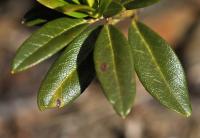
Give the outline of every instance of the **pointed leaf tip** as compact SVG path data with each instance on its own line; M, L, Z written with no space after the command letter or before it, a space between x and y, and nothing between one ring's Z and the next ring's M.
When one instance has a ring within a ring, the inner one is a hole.
M15 73L23 71L30 68L31 67L40 63L53 55L62 49L66 46L74 39L80 34L80 32L84 30L88 25L89 24L85 24L85 20L79 19L60 18L55 20L48 23L31 35L22 45L18 50L12 64L12 69Z
M150 29L145 25L139 22L133 21L129 30L129 41L132 47L132 52L134 56L134 60L136 72L139 78L143 85L150 94L162 104L171 109L188 117L191 115L191 108L185 76L183 69L179 60L173 51L168 43L157 34Z
M91 55L91 53L93 49L93 45L94 41L92 38L95 37L96 30L96 27L90 28L92 27L89 27L85 30L74 40L70 44L65 50L61 56L56 61L52 66L43 81L38 94L38 105L41 110L55 108L61 108L73 102L76 98L80 96L81 94L87 87L90 84L94 77L95 72L94 74L93 61Z
M110 103L112 104L116 112L123 118L125 118L130 112L132 108L134 99L135 97L135 84L134 75L133 56L132 56L130 47L124 35L117 29L113 26L107 25L105 25L100 34L98 38L95 46L94 55L95 70L96 70L98 80L99 80L102 87L105 95Z

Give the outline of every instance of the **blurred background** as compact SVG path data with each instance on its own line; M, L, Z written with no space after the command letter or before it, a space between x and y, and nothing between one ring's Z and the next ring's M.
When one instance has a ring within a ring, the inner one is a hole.
M124 120L117 116L110 105L104 97L97 82L95 80L84 93L71 105L61 110L55 110L40 112L37 106L37 92L42 79L53 61L57 57L54 57L28 71L15 75L10 75L10 65L17 49L24 40L30 35L33 30L21 24L21 20L26 11L30 9L32 5L32 0L0 0L0 138L200 138L200 0L163 0L158 4L140 11L140 19L150 26L168 41L172 44L180 59L186 72L193 109L193 115L189 118L185 118L178 114L165 108L149 96L137 79L137 95L134 107L132 113ZM122 27L125 33L127 32L126 24L123 24Z

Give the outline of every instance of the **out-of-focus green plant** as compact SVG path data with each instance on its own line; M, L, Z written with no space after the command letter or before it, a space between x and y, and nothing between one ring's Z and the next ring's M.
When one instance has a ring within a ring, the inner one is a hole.
M41 85L38 95L38 105L41 110L52 108L60 108L65 106L74 101L88 86L96 76L103 90L105 95L114 108L117 113L124 118L129 114L132 108L136 92L135 79L135 72L146 89L153 97L166 107L184 115L188 117L191 113L191 108L189 99L187 86L183 69L177 57L167 42L141 22L134 18L137 9L152 5L159 0L36 0L42 5L34 8L26 14L24 21L28 26L38 26L42 27L31 35L22 45L17 52L12 65L12 73L23 71L43 61L62 50L63 50L60 56L51 67ZM125 17L132 17L132 22L129 28L128 40L115 25Z

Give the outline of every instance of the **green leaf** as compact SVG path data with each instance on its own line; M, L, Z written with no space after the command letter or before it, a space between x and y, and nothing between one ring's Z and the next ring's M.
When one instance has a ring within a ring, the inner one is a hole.
M94 9L88 6L82 5L66 5L56 8L57 9L60 11L62 11L62 12L67 14L68 13L75 11L86 11L84 12L90 11L94 11Z
M123 7L120 3L116 2L112 1L114 2L111 2L111 3L107 9L106 9L104 13L104 17L110 17L115 15L119 13L123 10Z
M54 9L58 7L65 6L63 5L70 4L64 0L37 0L38 2L45 6L49 8Z
M54 9L63 13L70 16L78 18L83 18L88 16L89 15L81 12L77 12L75 11L82 10L86 10L93 11L93 8L90 7L85 5L77 5L71 4L63 0L36 0L39 2L43 5L51 9Z
M131 0L133 1L128 2L130 1L125 2L124 5L125 6L127 10L135 9L142 8L152 5L160 1L161 0Z
M37 4L34 4L33 8L27 12L23 18L22 23L27 25L28 26L35 26L42 25L47 22L50 21L51 21L58 18L64 17L65 15L61 13L50 9L43 6L44 5L39 4L35 3Z
M84 0L86 4L87 3L90 7L94 7L92 6L95 4L95 0Z
M123 117L124 118L128 115L131 110L133 103L135 95L135 86L134 69L132 56L130 47L126 39L122 33L112 26L108 26L106 25L101 32L95 46L94 55L95 71L96 69L97 76L100 82L104 92L106 96L109 101L113 106L117 113Z
M78 0L72 0L74 3L79 4L80 4L80 1Z
M82 5L66 5L56 8L56 10L61 12L67 15L78 18L83 18L88 16L90 12L93 12L94 10L94 9L88 6ZM75 11L83 11L81 12L73 12ZM86 14L86 12L87 12L89 13ZM84 11L85 13L83 13Z
M81 19L82 18L88 17L88 14L87 14L80 12L67 12L63 11L64 14L65 12L65 14L70 16L73 17ZM62 12L62 9L65 9L65 5L64 7L60 7L57 9L61 9Z
M22 21L22 24L26 24L26 26L30 27L40 25L46 23L48 20L40 18L37 18L29 21L25 20Z
M94 77L94 70L93 66L94 66L91 61L92 57L88 56L90 55L93 49L94 41L95 34L97 32L93 30L96 28L88 28L88 29L81 33L66 49L63 53L58 59L52 66L43 82L39 91L38 98L38 103L39 107L41 110L53 108L57 107L60 108L70 103L76 99L85 89L90 83Z
M135 0L117 0L115 1L120 1L123 5L133 1Z
M75 38L88 26L83 19L75 19L61 18L50 22L40 29L34 33L33 33L31 37L26 40L18 50L13 62L12 68L12 72L14 73L22 71L27 69L41 62L50 57L66 46Z
M171 48L168 43L146 26L141 23L133 21L129 31L129 40L132 47L132 51L134 56L135 69L140 80L148 92L162 104L171 109L186 116L191 116L191 109L186 82L184 72L180 63L177 57Z
M103 14L107 9L111 3L113 1L111 0L100 0L99 3L99 11L98 12L100 16L103 15Z

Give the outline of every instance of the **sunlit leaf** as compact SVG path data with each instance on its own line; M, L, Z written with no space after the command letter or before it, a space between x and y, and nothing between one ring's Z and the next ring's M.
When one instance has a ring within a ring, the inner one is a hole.
M69 4L71 3L64 1L66 0L36 0L39 2L43 5L51 9L54 9L63 13L70 16L78 18L83 18L88 16L88 14L80 12L76 12L76 11L83 10L87 10L91 11L94 10L90 7L85 5L81 5Z
M94 77L94 71L92 62L92 58L89 56L91 53L93 49L96 33L97 32L91 32L96 28L89 28L82 33L66 48L62 55L58 59L52 66L43 82L39 91L38 100L38 104L40 109L42 110L56 107L60 108L70 103L78 97L87 87L93 79Z
M86 22L84 20L80 19L75 19L61 18L50 22L34 33L33 33L31 37L26 40L18 50L13 62L12 68L12 72L15 73L29 68L43 61L53 55L66 46L84 30L87 26L87 24L83 24Z

